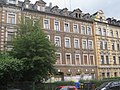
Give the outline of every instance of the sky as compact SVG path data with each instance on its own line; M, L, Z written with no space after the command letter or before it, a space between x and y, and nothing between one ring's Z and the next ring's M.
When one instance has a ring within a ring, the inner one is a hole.
M99 10L103 10L104 13L107 19L109 16L110 18L114 17L115 19L120 20L120 0L42 0L45 1L47 4L48 7L50 2L52 3L52 7L53 6L57 5L60 9L66 8L64 7L69 8L67 9L71 11L78 8L84 12L82 13L88 13L93 14ZM32 2L34 5L35 1L39 1L37 0L31 0L31 4ZM25 0L21 0L19 1L23 1Z

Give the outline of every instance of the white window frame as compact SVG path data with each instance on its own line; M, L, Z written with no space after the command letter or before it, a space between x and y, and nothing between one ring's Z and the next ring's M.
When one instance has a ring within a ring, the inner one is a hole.
M80 48L79 38L78 40L78 38L74 38L74 48ZM78 47L76 47L75 43L77 39L78 43Z
M78 24L73 24L73 32L75 33L79 33L79 29ZM77 29L75 31L75 26L77 26Z
M55 53L60 55L60 64L62 64L62 54L59 52L57 52ZM56 63L57 65L57 62Z
M93 54L90 54L89 57L90 60L90 56L93 56L93 65L95 65L95 59ZM92 65L91 62L90 65Z
M94 49L93 42L93 40L88 40L88 48L90 49ZM92 47L89 47L89 42L92 42Z
M56 20L54 20L54 30L59 31L60 31L60 21ZM58 22L58 30L56 27L55 22Z
M92 27L91 26L87 26L87 35L92 35ZM90 27L91 33L90 34L88 33L89 31L88 27L89 29Z
M86 39L82 39L82 49L88 49L87 48L87 40ZM86 47L84 48L83 41L85 41L86 43Z
M70 26L69 22L64 22L64 32L70 32ZM68 28L66 30L65 24L68 24Z
M80 54L79 54L75 54L75 65L81 65L81 61ZM79 64L77 64L76 57L78 55L79 57Z
M103 28L103 36L107 36L107 29ZM104 32L105 30L105 34Z
M37 8L38 11L40 11L40 5L38 5Z
M29 5L27 4L24 6L27 8L29 8Z
M65 53L65 55L66 65L72 65L72 58L71 53ZM67 59L67 55L70 55L70 64L68 64Z
M43 4L41 7L41 11L45 11L45 6Z
M71 48L71 41L70 37L65 37L65 47L67 48ZM69 47L67 47L66 40L67 39L69 39Z
M7 23L9 23L9 22L8 18L10 14L11 14L15 16L14 20L15 18L15 22L13 23L11 21L11 25L12 24L16 24L16 13L12 12L8 12L7 15Z
M54 38L55 46L60 47L61 47L61 37L59 36L54 36ZM56 38L59 38L59 44L57 46L56 42Z
M87 66L89 64L88 59L88 54L83 54L83 63L85 66L84 60L84 56L87 56Z
M44 29L50 29L50 19L43 19L43 25ZM46 27L45 22L45 20L48 20L48 27Z
M85 25L81 25L81 34L86 35L86 27ZM84 27L85 29L85 33L83 33L83 31L82 27Z

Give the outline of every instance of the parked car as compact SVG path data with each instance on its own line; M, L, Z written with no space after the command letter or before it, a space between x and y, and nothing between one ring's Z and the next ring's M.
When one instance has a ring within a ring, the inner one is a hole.
M54 90L76 90L78 89L74 86L59 86Z

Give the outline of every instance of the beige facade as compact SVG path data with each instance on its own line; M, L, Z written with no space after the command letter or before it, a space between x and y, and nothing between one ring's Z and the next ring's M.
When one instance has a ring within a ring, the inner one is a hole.
M98 78L100 79L105 78L116 77L120 76L120 35L119 37L120 33L120 26L118 25L108 23L108 20L106 19L102 10L101 10L97 12L95 16L94 14L95 20L94 25L95 25L94 29L95 31L95 35L96 55L97 64L98 74Z

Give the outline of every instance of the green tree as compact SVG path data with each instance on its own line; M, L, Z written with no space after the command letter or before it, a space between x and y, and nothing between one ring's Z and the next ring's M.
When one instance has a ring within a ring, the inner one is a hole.
M41 82L47 78L48 78L48 75L53 73L54 69L53 63L54 65L55 61L55 48L53 44L49 41L45 33L41 30L40 23L39 21L36 21L33 26L33 20L29 19L23 20L22 18L16 38L13 41L13 48L9 55L11 55L15 58L22 60L24 63L24 67L23 76L22 80L33 81L41 81Z
M0 55L0 83L3 82L5 83L6 81L6 83L9 82L17 81L21 78L22 74L21 73L23 69L23 62L15 58L13 58L7 55Z

